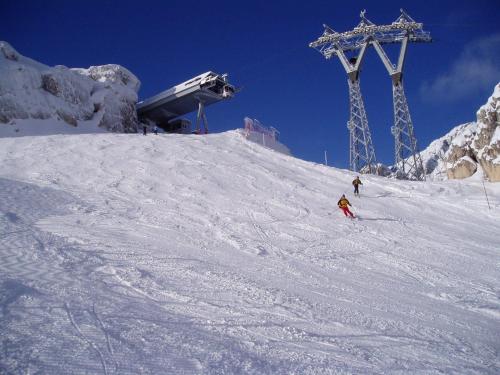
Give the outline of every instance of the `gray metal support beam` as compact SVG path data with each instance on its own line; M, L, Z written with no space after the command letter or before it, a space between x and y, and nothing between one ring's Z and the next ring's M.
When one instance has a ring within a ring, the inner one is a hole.
M195 128L195 132L198 134L201 134L200 124L203 123L203 133L206 134L208 133L208 123L207 118L205 112L205 106L203 101L202 100L198 100L198 109Z

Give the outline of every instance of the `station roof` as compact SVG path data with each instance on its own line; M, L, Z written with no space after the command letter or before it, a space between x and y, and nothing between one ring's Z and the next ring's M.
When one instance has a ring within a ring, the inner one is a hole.
M177 85L154 96L138 103L136 107L139 117L149 119L156 123L165 123L175 118L197 110L201 100L206 106L234 96L235 88L227 82L226 76L209 71Z

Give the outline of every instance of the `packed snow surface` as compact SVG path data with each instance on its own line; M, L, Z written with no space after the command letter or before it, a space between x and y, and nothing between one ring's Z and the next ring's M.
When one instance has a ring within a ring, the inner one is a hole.
M362 176L361 198L352 198L352 173L296 159L245 140L241 133L236 131L205 136L114 134L31 136L0 139L0 374L281 374L500 373L500 275L499 271L500 229L500 184L485 183L489 207L481 180L414 182L390 180L374 176ZM345 219L335 204L343 192L351 201L357 220Z

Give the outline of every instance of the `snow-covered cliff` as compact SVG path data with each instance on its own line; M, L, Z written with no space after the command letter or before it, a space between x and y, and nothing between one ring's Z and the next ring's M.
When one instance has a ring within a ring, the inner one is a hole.
M500 181L500 103L500 82L485 105L481 106L477 113L477 121L463 124L454 128L447 134L431 143L421 154L427 177L433 180L454 179L459 179L471 177L479 171L490 181Z
M140 81L128 70L118 65L108 65L92 67L88 69L70 69L64 66L50 67L21 55L9 43L0 41L0 127L5 127L3 133L10 131L17 132L22 131L17 124L19 119L60 120L74 127L84 126L84 123L90 121L100 128L116 132L136 132L138 123L135 107Z
M487 103L481 107L477 113L477 131L476 136L473 141L473 149L477 150L476 159L483 169L488 177L490 181L500 181L500 83L496 85L493 95L489 99Z
M474 136L477 125L475 122L470 122L457 126L445 135L433 141L426 149L421 152L421 155L426 173L428 178L432 180L443 180L448 178L447 171L447 157L448 159L450 149L469 140Z

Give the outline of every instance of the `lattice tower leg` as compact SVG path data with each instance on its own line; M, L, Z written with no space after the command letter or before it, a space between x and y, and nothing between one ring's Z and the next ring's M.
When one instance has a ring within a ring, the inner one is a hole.
M368 122L358 80L353 81L349 78L350 114L350 119L347 126L349 130L350 137L350 169L355 172L372 173L376 173L376 159L370 131L368 126Z
M417 148L417 142L414 135L413 126L402 82L393 85L394 122L394 125L391 130L395 140L395 162L400 172L398 178L414 180L425 180L425 175L422 160L419 152Z

